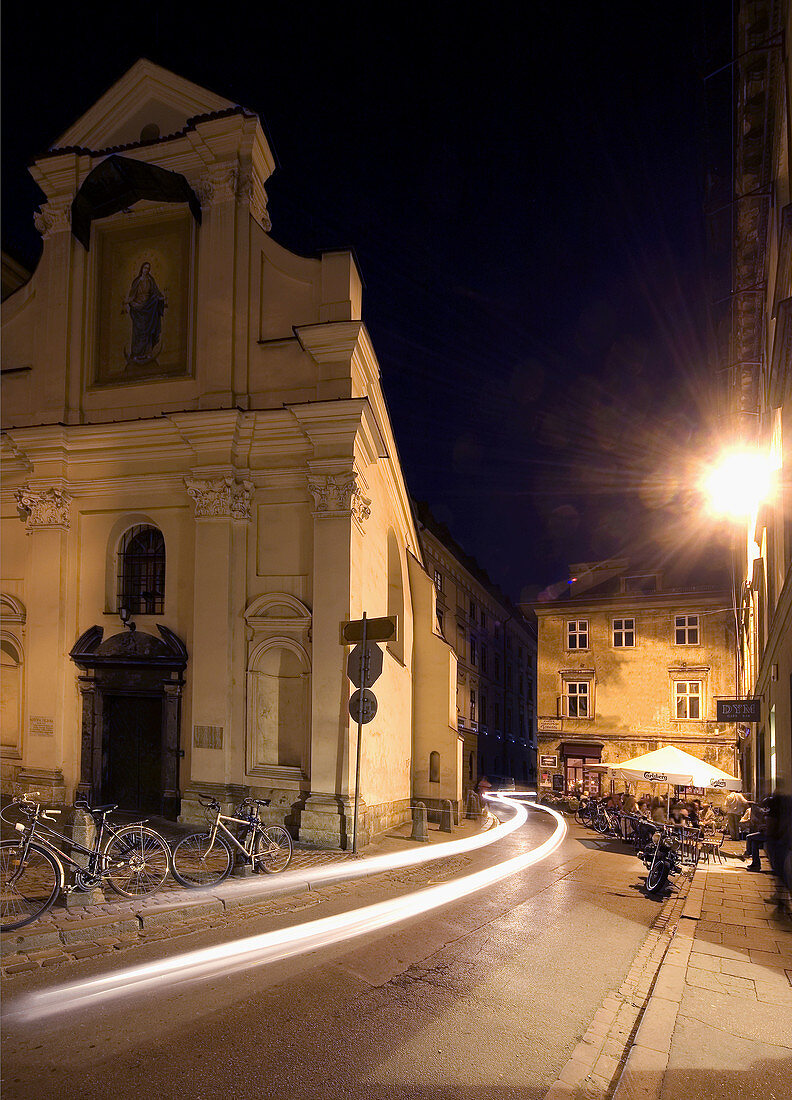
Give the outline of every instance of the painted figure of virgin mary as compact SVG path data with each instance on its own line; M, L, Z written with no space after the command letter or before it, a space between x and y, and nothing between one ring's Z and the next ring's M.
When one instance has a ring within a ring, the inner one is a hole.
M130 349L125 349L126 363L140 365L152 362L156 357L160 349L162 317L167 304L165 297L159 289L151 272L150 262L142 262L138 275L132 281L128 295L124 301L124 309L129 313L132 331Z

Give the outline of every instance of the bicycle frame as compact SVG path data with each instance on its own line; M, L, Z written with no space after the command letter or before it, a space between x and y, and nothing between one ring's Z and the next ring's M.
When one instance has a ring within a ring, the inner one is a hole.
M222 815L218 809L211 833L210 849L214 844L219 829L226 837L248 860L252 859L253 846L257 832L262 828L257 816L255 821ZM249 830L249 836L244 844L239 841L223 822L228 822L245 827Z
M25 827L23 841L23 851L20 863L20 874L27 857L30 844L36 840L57 858L64 873L66 864L78 871L85 872L100 878L106 875L110 868L110 861L102 850L102 842L107 831L117 837L118 831L102 816L98 829L94 846L90 849L52 828L41 820L42 812L40 808ZM83 866L60 848L51 837L88 857L87 866ZM143 825L143 820L130 825Z

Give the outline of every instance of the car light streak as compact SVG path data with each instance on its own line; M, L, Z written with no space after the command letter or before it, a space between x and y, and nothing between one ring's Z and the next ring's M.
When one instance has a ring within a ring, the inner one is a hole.
M527 809L518 802L507 801L497 794L486 795L489 801L503 802L514 814L510 819L473 836L453 841L433 843L427 847L369 857L346 863L334 863L314 868L282 873L254 883L248 879L225 883L220 887L206 887L200 893L224 897L238 893L248 895L258 892L265 894L273 892L280 894L287 893L290 886L313 888L320 884L326 885L397 869L401 869L480 849L506 837L522 826L527 820ZM196 898L200 891L195 890L191 892ZM515 792L510 792L511 799Z
M31 995L20 1002L13 1014L17 1019L38 1020L58 1013L79 1011L103 1001L133 994L169 991L177 984L194 982L280 961L382 929L441 907L492 885L546 858L560 846L568 830L562 816L551 808L530 803L534 808L550 815L557 821L551 836L537 848L458 879L348 912L206 948L120 971L95 979L73 983ZM518 806L503 795L489 797L510 806Z

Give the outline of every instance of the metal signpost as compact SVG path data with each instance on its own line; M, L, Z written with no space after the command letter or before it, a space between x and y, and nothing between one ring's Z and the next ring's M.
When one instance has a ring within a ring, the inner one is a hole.
M371 721L377 713L377 698L368 688L381 675L383 667L383 652L375 643L396 638L397 622L395 617L368 619L365 611L361 620L350 621L341 625L340 638L341 644L359 643L350 654L347 663L347 676L358 689L351 697L349 703L349 714L358 725L357 736L356 765L352 853L356 855L360 788L362 736L363 725Z

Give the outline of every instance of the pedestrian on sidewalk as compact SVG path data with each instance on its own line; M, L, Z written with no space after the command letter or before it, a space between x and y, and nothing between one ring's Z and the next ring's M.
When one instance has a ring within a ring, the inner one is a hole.
M749 803L740 792L729 792L725 801L725 809L730 837L734 840L740 840L740 835L739 823L741 817L749 806Z
M749 831L746 837L746 851L743 858L750 858L751 862L747 870L758 873L761 869L761 848L766 844L767 812L769 799L765 799L760 803L752 803L750 808Z
M775 880L775 895L770 899L775 905L777 911L789 910L790 893L792 886L790 879L790 871L792 864L792 801L779 783L772 795L766 799L767 805L766 849Z

